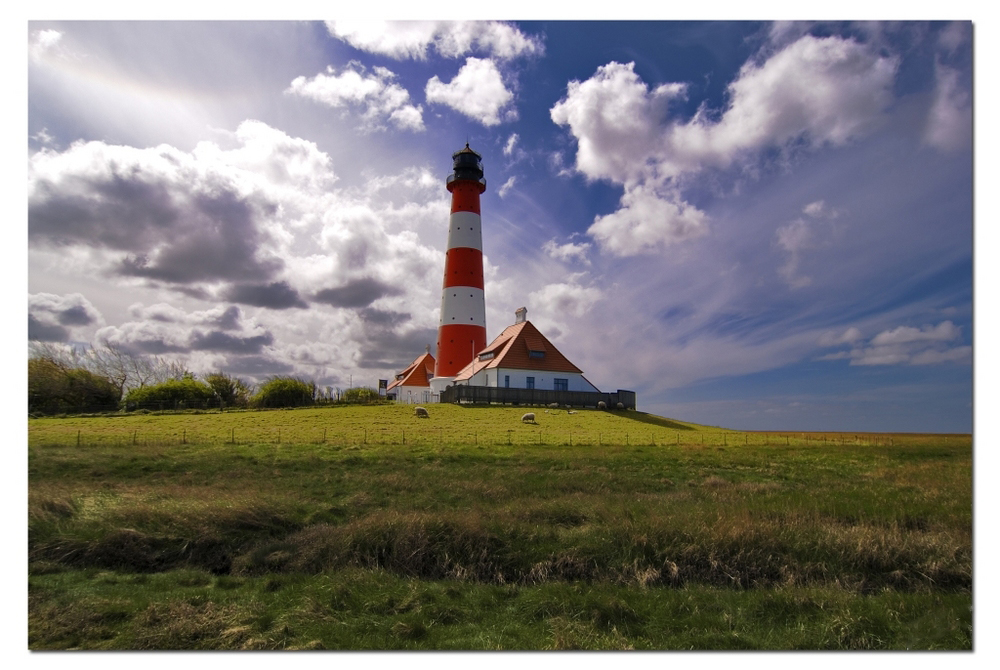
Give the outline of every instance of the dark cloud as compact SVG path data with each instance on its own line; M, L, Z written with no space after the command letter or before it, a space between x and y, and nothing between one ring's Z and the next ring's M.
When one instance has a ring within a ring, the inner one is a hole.
M71 147L65 154L77 153L81 164L100 167L64 167L55 180L35 175L29 192L28 227L31 243L58 246L77 244L127 252L115 270L119 274L181 284L217 280L243 281L267 279L284 266L281 260L259 254L264 238L259 222L277 212L277 206L259 194L241 194L237 185L218 177L199 176L185 166L177 167L184 155L179 154L127 151L97 143ZM165 157L175 169L161 165Z
M241 311L238 306L233 305L226 309L213 323L223 330L236 330L239 326L239 321L241 317Z
M66 342L69 338L69 331L62 326L44 323L29 313L28 318L28 339L31 340L45 342Z
M229 358L223 367L229 374L244 375L258 379L274 375L288 374L295 369L287 363L265 356L250 355L252 356L238 356Z
M196 331L192 336L190 342L192 349L226 352L241 354L259 354L263 347L272 344L273 340L272 334L268 332L261 335L250 337L240 337L217 331L206 333Z
M373 368L389 368L399 370L410 363L430 345L433 351L437 336L437 330L432 328L425 328L411 331L404 334L399 334L391 330L373 329L367 336L361 347L361 358L359 362L359 367L368 369Z
M187 353L189 349L166 341L160 338L155 339L131 340L126 347L133 352L155 355L160 355L168 353Z
M58 314L58 319L60 324L69 326L76 325L90 325L96 321L93 315L82 305L75 305L64 310Z
M285 280L268 284L238 284L231 287L225 294L226 299L234 302L273 309L304 308L308 306L301 298L296 290L291 287Z
M374 308L365 308L358 312L359 316L367 323L374 325L392 327L403 324L411 319L410 313L404 313L387 310L382 310Z
M382 297L399 295L403 292L397 288L373 278L362 278L348 282L342 287L324 289L319 291L311 297L315 301L325 303L337 307L366 307L376 300Z

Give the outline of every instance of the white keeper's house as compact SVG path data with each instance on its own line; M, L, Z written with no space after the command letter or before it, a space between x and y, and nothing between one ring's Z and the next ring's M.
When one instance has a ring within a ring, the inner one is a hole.
M526 320L526 308L522 307L515 312L516 318L515 323L509 326L495 339L475 356L472 361L456 374L453 384L460 385L529 389L598 392L597 388L584 377L582 371L565 357L531 322Z

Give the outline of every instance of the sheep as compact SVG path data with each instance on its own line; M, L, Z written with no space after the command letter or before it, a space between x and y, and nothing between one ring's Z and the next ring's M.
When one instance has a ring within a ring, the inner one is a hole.
M528 422L535 423L535 415L532 411L524 414L521 418L522 422Z
M555 409L559 408L559 404L556 402L552 402L554 403L551 403L547 406L551 409Z
M415 416L419 418L429 418L428 411L423 407L417 406L414 411Z
M618 402L617 405L617 409L621 410L625 409L624 405L622 402Z
M603 410L607 408L605 401L599 401L597 404L597 409Z
M577 412L573 410L569 410L568 409L567 414L576 414Z

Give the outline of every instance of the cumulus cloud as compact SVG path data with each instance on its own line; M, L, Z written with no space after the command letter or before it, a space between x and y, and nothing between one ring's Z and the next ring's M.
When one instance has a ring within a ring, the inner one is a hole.
M603 293L599 289L592 287L586 287L574 282L558 282L549 284L538 290L530 293L528 297L530 308L535 314L542 314L551 319L557 319L564 316L581 317L590 310L593 305L603 297Z
M253 319L248 319L236 305L222 306L189 312L163 302L147 306L138 302L128 308L131 320L117 326L108 326L97 331L96 340L101 343L111 343L135 352L153 355L176 354L189 354L193 352L212 352L220 354L259 354L274 342L273 334Z
M608 217L598 217L591 233L602 247L626 256L694 237L705 229L706 217L683 200L676 180L708 168L726 168L740 160L754 160L762 150L795 145L816 146L842 144L875 128L892 99L891 88L899 60L853 39L804 35L782 48L747 62L727 89L728 103L718 115L702 105L692 118L684 120L673 110L689 95L684 83L667 83L651 88L634 72L634 63L607 63L586 81L570 81L566 96L549 110L554 123L567 127L577 142L576 170L591 179L606 179L625 186L621 209ZM651 226L627 211L639 205L657 213L661 221ZM619 229L612 225L621 220L629 224Z
M329 304L338 307L368 307L375 301L385 296L394 296L402 294L401 290L376 279L370 278L360 278L349 282L343 286L323 289L313 295L313 300Z
M522 56L540 55L545 51L541 38L527 35L511 24L493 21L339 21L327 21L327 27L331 35L348 43L357 49L398 59L411 59L426 60L429 49L446 58L457 58L472 52L484 53L494 58L509 59Z
M925 325L921 327L902 326L880 332L867 342L861 342L860 332L853 328L849 329L840 337L826 336L820 340L821 346L833 346L846 343L855 345L851 350L832 353L824 356L819 360L849 359L851 365L926 365L950 362L957 363L971 363L972 346L957 344L961 337L961 329L949 320L935 325Z
M643 253L656 253L671 245L697 238L707 232L707 217L704 212L685 202L671 189L658 189L649 184L626 188L620 202L621 208L610 214L597 217L587 232L606 250L618 256L628 256Z
M587 255L592 245L589 243L580 243L568 242L561 245L557 244L554 239L551 239L542 246L542 250L552 258L562 261L567 262L577 261L589 266L591 264Z
M293 308L304 308L308 307L295 289L291 287L287 281L280 281L267 284L236 284L228 288L224 294L224 298L230 301L255 306L279 310Z
M366 129L384 129L384 123L388 122L402 130L421 131L425 129L422 114L422 106L411 104L409 92L395 82L396 74L383 67L374 67L370 75L361 63L352 62L338 75L333 67L328 67L326 75L322 73L310 78L300 76L293 80L286 93L306 97L336 109L351 106L363 107L362 120Z
M102 271L181 285L218 281L258 281L272 278L283 269L282 251L287 239L281 223L292 227L312 204L301 198L302 190L329 186L335 179L329 168L329 158L312 143L290 137L259 122L243 122L233 138L240 146L228 151L213 143L200 143L191 154L166 145L147 149L112 145L97 141L75 143L64 152L41 150L29 160L28 208L29 238L36 247L61 248L80 246L118 252L117 261Z
M100 312L81 294L75 293L62 296L49 293L28 294L28 339L51 342L65 342L70 340L74 329L81 327L91 327L103 325L104 319Z
M492 126L518 117L515 109L503 109L513 98L513 94L506 88L500 71L492 60L469 57L451 82L445 84L435 75L426 83L425 94L428 102L443 104L487 126Z

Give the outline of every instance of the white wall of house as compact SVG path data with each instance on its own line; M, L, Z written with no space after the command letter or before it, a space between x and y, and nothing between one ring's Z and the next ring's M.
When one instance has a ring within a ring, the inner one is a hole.
M506 386L505 379L509 375L509 388L527 388L527 377L534 377L534 388L542 390L554 390L556 379L564 379L568 382L566 390L575 391L597 392L599 390L587 381L581 373L568 373L544 371L534 371L504 368L496 368L482 370L473 375L465 384L476 386L502 387Z
M439 395L432 392L431 387L402 386L398 386L388 392L396 394L396 402L403 404L424 404L435 403L439 401Z

